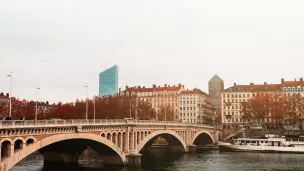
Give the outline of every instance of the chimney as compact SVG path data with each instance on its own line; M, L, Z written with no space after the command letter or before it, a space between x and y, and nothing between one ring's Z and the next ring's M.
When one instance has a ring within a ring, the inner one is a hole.
M238 84L234 83L234 87L235 86Z
M167 88L167 84L165 84L164 87Z
M303 78L300 78L300 82L303 82Z
M281 78L281 84L284 84L284 80L285 79Z
M143 89L145 89L145 86L143 86Z
M170 87L170 85L167 86Z
M178 87L181 87L181 84L178 84Z
M253 86L254 84L255 83L250 83L250 86Z
M157 85L153 84L153 88L156 88L156 86Z
M8 92L7 94L6 92L6 97L10 97Z
M126 86L126 90L130 87Z
M121 88L119 88L119 95L121 92Z
M141 86L138 86L138 89L141 89Z

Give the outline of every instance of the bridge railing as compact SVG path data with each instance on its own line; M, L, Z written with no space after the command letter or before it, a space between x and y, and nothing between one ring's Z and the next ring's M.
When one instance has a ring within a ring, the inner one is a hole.
M128 120L120 119L97 119L95 120L91 119L87 120L83 119L71 120L61 120L57 119L55 120L36 120L38 121L32 120L0 120L0 128L4 128L23 127L33 127L54 126L58 126L89 125L121 125L125 124L148 125L146 124L155 125L179 125L183 126L187 125L214 128L214 127L210 125L184 123L172 121L167 121L147 120L136 120L132 119Z

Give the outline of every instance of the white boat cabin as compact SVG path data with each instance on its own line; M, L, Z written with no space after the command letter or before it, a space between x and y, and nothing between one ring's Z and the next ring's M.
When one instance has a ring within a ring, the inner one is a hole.
M239 145L256 146L266 146L285 147L304 147L304 137L290 138L285 138L285 136L271 135L266 135L265 134L266 138L243 138L233 139L232 145Z

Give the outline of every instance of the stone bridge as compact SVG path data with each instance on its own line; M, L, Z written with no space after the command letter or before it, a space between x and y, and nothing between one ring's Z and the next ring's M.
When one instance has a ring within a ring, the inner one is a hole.
M158 137L162 137L167 141L169 149L173 152L187 152L196 153L196 145L211 144L218 141L219 134L220 130L211 126L199 124L185 124L177 122L150 121L140 120L43 120L35 121L29 120L27 121L0 121L0 142L1 148L0 171L6 171L20 161L34 152L39 151L44 157L44 164L75 164L84 150L89 147L96 151L100 156L104 163L108 165L118 165L137 166L141 164L141 154L150 147Z

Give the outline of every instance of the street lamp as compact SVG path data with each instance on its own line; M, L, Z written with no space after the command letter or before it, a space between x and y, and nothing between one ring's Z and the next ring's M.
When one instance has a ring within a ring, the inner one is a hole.
M35 117L35 121L37 121L38 107L38 90L40 89L37 85L36 88L36 108Z
M136 89L135 98L135 120L137 120L137 91Z
M11 118L12 106L12 78L13 76L11 71L10 74L7 75L7 77L10 77L10 95L9 93L10 99L9 114L9 118Z
M86 105L86 118L85 118L87 121L88 117L88 83L85 84L87 85L83 86L87 88L87 92Z
M167 114L166 112L167 108L166 110L167 106L166 99L166 93L165 95L165 123L167 120Z
M95 103L96 103L94 98L93 102L94 108L94 124L95 122L95 114L96 112L95 107Z

